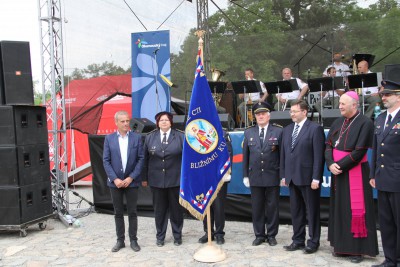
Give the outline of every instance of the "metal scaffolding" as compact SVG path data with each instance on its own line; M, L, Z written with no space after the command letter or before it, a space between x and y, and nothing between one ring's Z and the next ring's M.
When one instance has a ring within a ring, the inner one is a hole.
M208 0L197 0L197 30L204 30L205 32L203 36L204 38L204 48L203 52L204 62L203 61L204 70L207 76L211 78L210 71L211 58L210 45L210 39L208 23Z
M42 102L49 114L47 118L47 122L49 126L49 150L53 195L53 203L56 208L60 218L64 222L65 216L69 210L67 173L68 175L67 162L67 146L66 142L64 86L63 44L61 12L61 0L38 0L41 48L42 86ZM65 188L62 186L65 182Z

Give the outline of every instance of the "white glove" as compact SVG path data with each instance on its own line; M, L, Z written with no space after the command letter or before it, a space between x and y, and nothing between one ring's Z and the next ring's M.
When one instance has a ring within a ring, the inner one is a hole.
M248 177L244 177L243 179L243 183L248 189L250 187L249 178Z
M231 179L231 175L230 174L226 174L223 178L224 183L225 182L229 182Z

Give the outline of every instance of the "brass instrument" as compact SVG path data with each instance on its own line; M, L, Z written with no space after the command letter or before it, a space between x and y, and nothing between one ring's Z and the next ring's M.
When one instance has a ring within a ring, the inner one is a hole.
M358 68L357 63L355 57L353 60L352 70L352 74L355 75L359 74L358 73ZM362 88L358 88L354 89L360 97L362 94Z
M253 122L254 121L253 112L252 114L252 109L253 103L250 97L250 93L248 96L249 98L246 104L247 110L247 114L248 120L249 122Z
M219 81L220 78L225 75L225 72L215 68L212 68L211 71L212 81L216 82ZM213 93L213 97L215 105L218 107L222 97L222 94L218 93Z

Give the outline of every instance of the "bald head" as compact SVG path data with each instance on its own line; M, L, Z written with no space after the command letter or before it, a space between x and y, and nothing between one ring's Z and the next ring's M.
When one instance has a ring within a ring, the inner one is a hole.
M346 94L344 94L340 97L339 104L339 108L342 116L347 117L345 118L350 118L354 116L356 114L358 106L358 100L357 100L350 96Z
M368 73L369 69L369 65L367 61L363 60L359 62L357 66L358 67L358 71L360 74L367 73Z

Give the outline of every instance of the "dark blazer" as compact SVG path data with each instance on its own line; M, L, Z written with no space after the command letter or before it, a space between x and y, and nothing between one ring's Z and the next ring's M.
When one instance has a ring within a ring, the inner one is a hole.
M292 135L295 123L290 124L283 129L282 141L280 159L280 177L285 178L287 185L291 181L298 186L311 185L312 180L317 180L322 181L322 177L324 164L325 135L323 129L320 125L310 121L307 119L300 131L294 145L293 150L291 147Z
M156 129L147 135L145 139L144 150L144 157L143 180L148 182L150 186L161 188L176 187L180 185L181 164L184 135L182 132L172 129L167 141L168 144L162 145L160 134L160 130Z
M371 165L371 170L370 174L371 178L375 178L376 188L381 191L394 192L400 192L400 149L400 112L397 113L388 127L388 131L383 131L387 113L385 112L376 118L375 125L374 138Z
M126 167L125 172L123 172L122 164L117 132L111 134L106 136L104 143L103 156L103 162L104 168L108 178L107 181L107 185L110 187L117 187L113 182L116 178L123 180L128 177L133 178L133 181L130 185L130 187L138 187L141 180L140 176L142 169L144 160L143 155L143 147L141 139L141 136L131 131L130 131L128 135L128 155Z
M262 147L261 144L259 134L259 126L254 126L245 130L244 134L243 151L243 177L248 177L251 186L277 186L280 184L279 173L279 154L282 131L282 127L280 127L269 124L267 128L266 135Z

